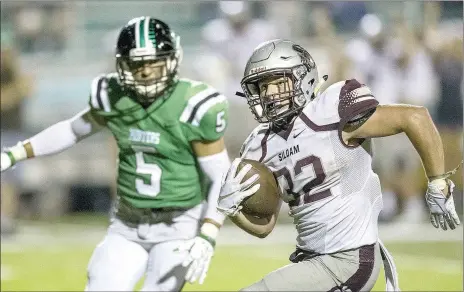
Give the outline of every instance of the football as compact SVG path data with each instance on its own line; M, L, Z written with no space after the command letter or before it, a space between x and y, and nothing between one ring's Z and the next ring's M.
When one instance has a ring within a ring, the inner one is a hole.
M260 217L266 217L274 213L280 201L280 191L272 171L262 163L254 160L243 159L238 166L237 173L239 172L241 168L247 164L251 164L252 167L242 180L242 183L255 174L259 174L259 178L253 185L260 183L260 189L253 195L245 199L242 203L243 209L241 211L249 215Z

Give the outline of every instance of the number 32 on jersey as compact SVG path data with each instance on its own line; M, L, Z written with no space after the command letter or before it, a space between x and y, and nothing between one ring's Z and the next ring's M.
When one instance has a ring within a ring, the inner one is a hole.
M309 195L310 191L325 182L326 177L321 160L318 156L310 155L309 156L299 159L295 164L293 168L293 178L290 170L286 166L274 172L274 175L278 181L280 186L287 186L283 187L285 196L287 197L283 200L289 203L289 205L294 206L299 205L301 200L304 200L303 203L311 203L331 196L330 188L325 189L313 194ZM307 181L302 179L308 175L304 173L304 168L312 166L315 176L315 177L301 187L300 182ZM298 193L293 191L299 189Z

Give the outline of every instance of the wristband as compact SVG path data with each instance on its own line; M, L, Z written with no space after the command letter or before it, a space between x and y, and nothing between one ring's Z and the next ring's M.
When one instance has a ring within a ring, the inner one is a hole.
M211 243L213 247L215 246L216 242L216 240L215 240L218 234L219 230L219 228L215 225L211 223L207 222L205 222L201 227L199 236L204 239Z

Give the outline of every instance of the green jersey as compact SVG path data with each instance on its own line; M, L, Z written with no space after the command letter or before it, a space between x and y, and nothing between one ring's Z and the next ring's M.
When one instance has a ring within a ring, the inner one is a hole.
M186 79L180 79L169 93L157 99L149 106L145 108L123 89L116 74L101 75L93 80L89 103L93 114L103 118L116 139L119 151L117 187L118 195L124 197L136 208L160 208L171 207L188 208L196 205L204 199L202 188L202 177L191 145L191 141L215 141L222 137L227 125L228 117L228 104L226 98L211 87L203 83Z

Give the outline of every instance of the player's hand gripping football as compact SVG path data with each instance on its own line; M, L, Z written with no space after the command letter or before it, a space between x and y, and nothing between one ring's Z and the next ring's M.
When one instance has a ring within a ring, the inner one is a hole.
M188 255L182 264L183 267L188 267L187 272L184 279L190 283L194 283L197 279L199 284L203 284L206 277L209 266L214 253L214 248L216 243L215 238L219 230L219 228L210 223L204 223L198 236L191 240L187 241L176 250L181 251L188 251Z
M241 161L241 158L236 158L232 163L223 181L219 196L217 209L224 214L232 217L238 214L238 213L243 207L240 205L244 199L253 195L259 190L261 184L252 185L259 179L259 175L255 174L242 183L242 181L245 176L252 167L250 164L246 164L237 174L237 169Z
M444 230L448 230L448 225L450 229L455 229L456 225L460 225L460 220L456 212L455 207L453 196L454 184L450 179L440 178L441 179L436 179L428 183L428 188L426 192L426 201L428 206L430 210L430 218L432 225L436 228L440 227Z

